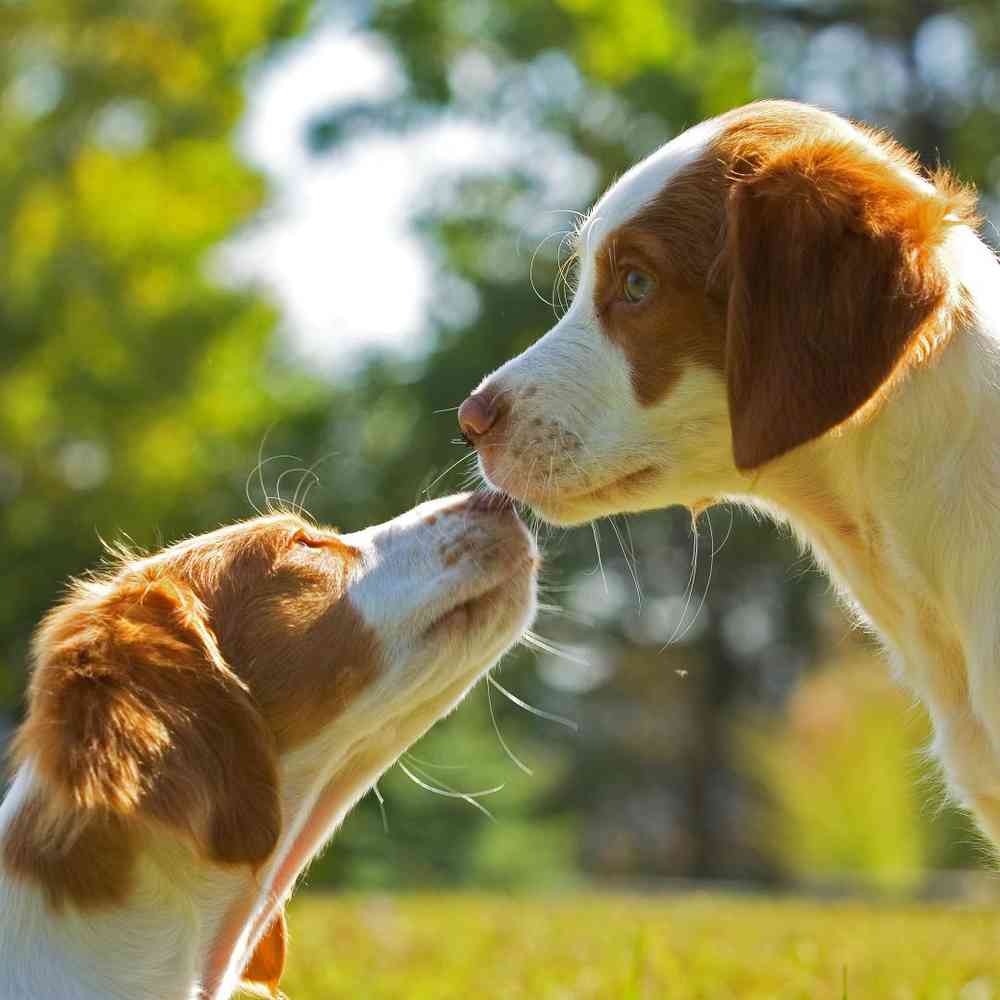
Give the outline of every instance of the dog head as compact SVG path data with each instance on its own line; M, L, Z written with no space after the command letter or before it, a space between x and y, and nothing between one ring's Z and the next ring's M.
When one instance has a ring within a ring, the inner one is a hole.
M9 872L42 887L52 907L99 908L123 903L136 886L139 855L167 847L176 884L196 883L212 870L242 873L236 883L245 889L222 961L258 942L247 976L275 983L284 954L283 924L275 911L294 879L346 812L408 745L459 702L476 680L515 642L534 615L537 554L533 540L510 507L466 495L428 503L390 522L348 535L314 525L291 513L263 517L184 541L149 557L123 559L114 572L77 583L37 631L28 716L17 738L15 758L31 786L4 833L2 861Z
M578 523L607 513L648 509L680 502L694 507L724 494L744 492L749 474L873 410L902 374L933 357L949 329L942 317L957 306L958 293L939 254L950 227L973 220L973 197L943 174L922 178L913 158L891 140L809 106L763 101L689 129L627 173L599 200L577 233L578 281L571 307L548 335L487 378L460 409L460 426L479 451L482 472L497 487L532 504L543 516L557 523Z

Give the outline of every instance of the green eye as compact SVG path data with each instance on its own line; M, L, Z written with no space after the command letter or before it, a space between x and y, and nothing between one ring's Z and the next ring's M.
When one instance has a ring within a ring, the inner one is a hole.
M631 303L638 303L645 299L651 293L655 286L654 278L644 272L636 270L631 270L625 275L624 290L624 298Z

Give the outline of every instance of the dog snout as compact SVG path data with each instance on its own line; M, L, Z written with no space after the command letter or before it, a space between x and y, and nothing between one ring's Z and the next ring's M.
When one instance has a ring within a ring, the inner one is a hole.
M515 508L513 500L504 493L487 490L460 494L422 505L415 513L419 515L415 523L422 531L425 526L434 528L431 537L438 538L495 539L511 537L518 539L528 534Z

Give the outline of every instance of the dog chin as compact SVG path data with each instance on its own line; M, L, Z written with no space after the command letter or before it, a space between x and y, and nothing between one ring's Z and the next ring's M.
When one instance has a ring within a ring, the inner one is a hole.
M498 483L494 486L516 501L530 506L535 514L548 523L560 527L574 527L608 516L620 513L631 513L668 506L657 488L661 472L650 467L644 467L639 470L621 476L596 489L577 492L560 493L548 490L543 498L528 490L516 490Z
M592 501L577 499L561 501L557 498L551 498L545 502L531 501L530 505L534 513L548 524L559 527L572 527L579 526L614 512L606 510Z

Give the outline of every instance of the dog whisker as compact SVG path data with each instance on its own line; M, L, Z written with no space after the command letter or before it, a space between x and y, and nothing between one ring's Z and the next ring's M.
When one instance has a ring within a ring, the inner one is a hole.
M440 474L426 487L422 491L425 496L430 497L432 489L453 470L465 462L476 457L473 451L462 456L448 467Z
M537 605L540 614L546 614L559 617L563 617L576 623L590 627L594 625L594 619L590 617L569 610L557 604L541 602ZM576 588L568 587L563 589L564 591L575 590ZM544 588L539 587L540 591Z
M389 834L389 827L384 798L380 790L377 781L373 783L372 790L377 802L382 820L383 830L385 834Z
M547 235L538 243L529 260L529 284L537 298L545 305L555 308L553 302L545 298L538 289L534 279L534 267L536 258L544 246L553 239L564 236L564 230L558 230Z
M710 551L709 568L699 603L688 623L677 638L678 643L683 641L704 608L711 583L716 551L714 543L714 531L709 513L705 512L709 534Z
M502 734L496 717L494 704L492 697L492 687L487 683L486 689L489 712L494 730L502 748L511 761L522 771L529 776L533 776L533 770L517 757L508 745Z
M622 536L613 516L608 518L609 522L618 541L624 561L632 579L636 594L638 607L641 608L643 600L643 595L638 575L637 568L634 562L634 552L631 560L625 546Z
M610 594L609 588L602 557L601 549L599 528L596 521L591 521L591 527L594 540L597 559L597 566L601 575L606 595Z
M590 666L589 662L584 658L573 653L551 640L541 636L530 630L524 634L521 641L526 645L582 666Z
M309 514L304 504L312 487L320 484L320 479L315 470L321 465L340 454L337 450L332 450L318 458L310 464L303 474L293 496L293 501L303 514ZM303 494L299 501L299 491L307 475L312 477Z
M451 770L455 771L468 769L468 765L462 764L444 764L428 761L419 757L411 752L407 752L402 755L405 759L414 763L418 766L435 770Z
M726 534L723 539L715 549L713 553L713 556L720 553L729 540L733 532L735 516L733 507L731 505L727 505L729 516L729 523Z
M310 470L306 467L300 466L287 469L280 474L277 479L275 485L275 491L278 497L280 503L288 505L292 512L301 516L301 508L298 506L296 498L302 481L302 476L306 476L310 474ZM281 484L284 478L295 473L300 473L300 479L293 497L289 502L284 500L281 493Z
M490 674L487 678L488 683L496 689L513 703L528 712L538 717L563 726L575 732L579 732L579 724L573 720L535 707L515 695L503 686Z
M469 793L457 791L442 781L431 776L415 765L411 764L412 772L400 758L396 764L413 783L430 792L444 797L464 800L485 815L494 822L496 817L477 799L500 792L506 786L502 784L491 788Z

